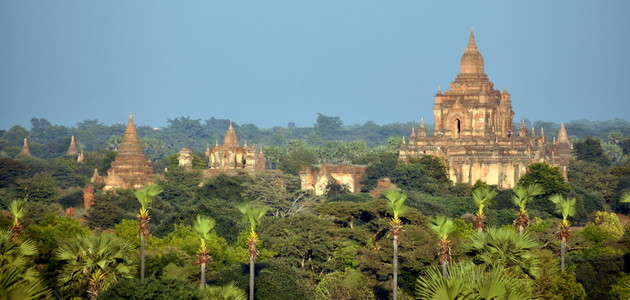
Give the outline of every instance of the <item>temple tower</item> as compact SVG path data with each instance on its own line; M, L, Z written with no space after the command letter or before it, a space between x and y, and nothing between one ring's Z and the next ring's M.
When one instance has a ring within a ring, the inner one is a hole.
M123 188L129 188L140 189L145 185L151 183L151 178L154 172L149 160L144 153L144 149L137 134L132 114L130 112L128 123L121 143L115 158L111 165L111 168L107 171L107 175L101 179L105 184L104 189ZM98 176L93 176L93 183Z
M453 183L462 183L473 184L478 180L482 180L491 185L495 185L500 188L512 188L526 171L529 164L543 161L558 167L565 175L568 162L572 159L570 142L563 124L560 130L558 141L550 146L541 128L540 138L536 136L534 129L530 132L523 121L517 133L514 129L511 96L505 87L503 91L496 90L484 71L484 60L476 44L474 32L471 28L468 44L460 60L460 72L450 84L450 89L444 92L438 87L433 108L435 123L433 136L427 136L423 120L418 131L412 130L408 143L404 137L399 152L399 159L406 160L424 155L432 155L444 158L449 163L449 176Z
M229 126L224 137L223 145L219 146L217 143L211 150L208 146L205 154L208 156L209 166L210 170L262 170L266 168L266 158L265 158L261 147L259 150L257 146L248 146L246 143L243 147L239 144L237 134L233 127L232 121L230 121Z
M68 156L79 156L79 153L77 145L75 140L75 136L73 134L71 137L71 141L68 149L65 155Z
M23 145L23 146L19 155L24 156L32 157L33 156L30 150L30 149L27 138L24 138Z

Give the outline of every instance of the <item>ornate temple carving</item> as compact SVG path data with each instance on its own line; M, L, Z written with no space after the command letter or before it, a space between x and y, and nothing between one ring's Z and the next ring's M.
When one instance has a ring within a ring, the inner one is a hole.
M146 157L134 124L132 115L130 112L129 120L116 156L106 176L100 177L96 169L91 181L105 184L104 190L116 188L129 188L140 189L145 185L151 183L152 176L154 171L148 158Z
M563 124L560 130L557 142L549 143L541 127L539 136L535 136L534 129L529 133L523 121L518 132L514 132L511 97L506 88L502 91L497 90L484 72L484 60L477 47L472 28L468 44L460 63L460 72L450 85L450 89L444 92L438 87L433 108L435 123L433 136L428 136L422 120L417 135L414 128L408 140L403 139L398 158L403 160L424 155L433 155L445 158L449 163L450 179L455 183L464 183L473 184L479 179L502 188L512 188L526 171L528 164L543 161L560 168L566 179L566 167L571 159L571 151L572 147Z

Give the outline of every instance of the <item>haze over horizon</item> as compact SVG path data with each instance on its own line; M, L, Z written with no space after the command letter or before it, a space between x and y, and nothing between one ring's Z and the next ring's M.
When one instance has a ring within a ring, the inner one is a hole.
M314 125L317 112L341 118L346 125L374 122L380 124L424 120L433 124L432 108L437 85L445 92L458 73L460 59L468 41L469 27L474 26L477 45L485 60L485 72L500 91L506 86L511 94L516 125L522 117L535 121L566 122L579 119L596 120L628 119L630 108L625 89L629 81L630 25L628 1L591 2L587 1L528 2L522 3L451 1L438 3L357 1L285 1L268 2L183 2L123 1L91 2L67 1L44 2L2 1L0 7L0 130L20 125L30 128L30 118L47 118L51 123L70 126L87 119L96 119L105 124L126 123L128 113L133 111L136 124L163 127L167 120L183 116L205 120L211 118L232 119L239 124L252 123L262 128L287 125L291 121L301 127Z

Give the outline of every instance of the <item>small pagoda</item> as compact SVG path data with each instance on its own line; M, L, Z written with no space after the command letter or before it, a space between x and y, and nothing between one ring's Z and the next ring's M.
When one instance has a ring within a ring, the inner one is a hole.
M135 127L132 114L130 112L128 123L121 143L114 161L112 162L111 167L107 172L107 176L100 176L96 169L91 180L94 183L105 183L104 190L110 190L116 188L127 188L140 189L144 186L151 183L154 171L148 158L146 157Z

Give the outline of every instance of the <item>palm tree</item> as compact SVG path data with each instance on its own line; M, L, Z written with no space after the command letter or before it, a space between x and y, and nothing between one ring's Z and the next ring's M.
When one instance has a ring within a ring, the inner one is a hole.
M521 235L513 230L506 228L495 228L491 227L485 232L477 232L471 236L470 240L462 244L463 252L473 260L476 264L480 265L489 270L494 269L504 269L518 278L527 278L536 279L541 275L540 260L534 251L538 246L537 242L528 234Z
M478 210L475 216L475 228L480 232L485 230L485 226L484 221L485 217L484 210L485 206L498 194L498 192L487 187L478 187L472 191L473 201L477 204Z
M426 275L418 278L416 285L415 291L417 299L434 299L449 300L472 299L515 299L523 300L534 299L533 292L530 284L526 284L520 279L511 277L507 271L502 269L495 269L488 271L481 266L469 262L450 265L448 269L448 276L443 276L438 269L433 266Z
M206 300L243 300L247 299L246 293L244 291L237 287L232 283L224 286L210 286L204 287L201 291L201 299Z
M573 216L575 213L575 208L576 198L566 198L561 195L551 195L551 197L548 199L555 204L557 208L556 212L561 214L563 219L558 228L558 235L561 240L561 271L564 272L565 270L565 262L566 246L567 242L571 235L570 228L570 222L566 219L570 216Z
M443 215L437 215L435 220L428 224L429 229L438 235L439 239L439 255L440 263L442 266L442 270L443 276L447 276L448 264L451 259L451 252L449 236L455 229L453 220Z
M209 217L202 216L198 215L193 227L195 231L199 236L200 240L200 246L197 252L197 263L201 265L200 286L203 288L205 285L206 280L205 279L206 265L210 258L207 246L206 241L210 239L210 231L214 228L216 224L215 220Z
M402 227L402 222L399 216L403 214L406 210L406 206L404 206L404 201L406 200L407 196L393 189L389 189L382 192L388 201L388 206L392 211L393 215L392 219L390 223L391 234L393 239L393 281L392 285L393 291L393 299L397 300L398 266L398 242L400 234Z
M10 231L12 234L13 241L18 241L20 233L24 229L20 221L24 216L26 211L26 205L27 199L23 199L21 200L13 200L9 206L9 210L13 217L13 222L10 228Z
M92 300L96 299L100 293L106 290L120 278L132 278L132 273L133 257L132 246L126 241L111 235L103 234L101 235L94 235L80 236L59 248L56 253L56 257L66 263L62 268L59 277L59 282L63 289L71 289L82 292L86 291Z
M149 220L150 220L149 207L154 197L161 193L162 191L158 186L153 184L149 184L141 190L135 191L135 195L140 203L141 207L137 216L139 221L139 230L141 242L141 255L140 278L143 282L145 275L145 269L146 239L150 234L148 226Z
M626 192L621 196L620 201L620 203L630 203L630 192Z
M258 236L255 230L261 219L266 213L268 209L266 206L260 206L249 203L247 204L236 207L243 213L245 221L249 224L249 234L247 239L248 251L250 255L250 271L249 294L249 299L252 300L254 299L254 280L255 262L259 254L257 249L257 245L259 241Z
M517 213L517 217L514 221L514 226L518 229L520 234L522 235L529 225L529 220L528 215L526 209L526 204L534 197L540 195L544 193L544 188L539 184L531 184L524 186L518 186L513 189L513 201L519 208L519 212Z
M36 299L44 297L51 293L41 282L38 278L38 274L34 267L31 258L37 254L37 249L33 240L21 240L23 239L14 240L11 232L3 230L0 234L0 299Z

